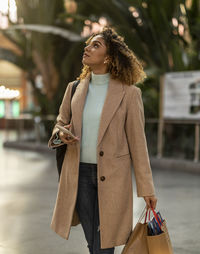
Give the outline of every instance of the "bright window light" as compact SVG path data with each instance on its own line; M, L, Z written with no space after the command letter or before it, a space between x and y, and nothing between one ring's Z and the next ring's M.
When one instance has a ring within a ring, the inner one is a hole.
M18 90L11 89L7 88L4 86L0 86L0 99L13 99L19 97L20 93L20 91Z

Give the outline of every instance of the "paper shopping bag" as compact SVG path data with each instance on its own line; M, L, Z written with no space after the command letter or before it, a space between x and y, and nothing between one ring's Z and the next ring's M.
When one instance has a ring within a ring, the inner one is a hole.
M130 235L123 249L121 254L148 254L147 238L147 223L141 223L141 221L144 215L144 211L145 211L144 209L136 225Z
M166 220L164 220L161 222L158 217L154 210L152 209L153 212L157 222L160 227L161 231L162 232L157 235L147 235L147 242L149 254L173 254L173 250L172 247L171 242L166 224Z

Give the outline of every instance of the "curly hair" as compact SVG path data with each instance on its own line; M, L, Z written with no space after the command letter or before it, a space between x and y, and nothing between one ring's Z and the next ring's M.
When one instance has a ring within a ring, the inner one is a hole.
M132 85L143 82L146 77L143 67L140 61L138 60L133 52L127 45L124 41L124 38L118 35L116 31L113 28L105 26L101 32L95 33L90 36L86 41L86 45L88 45L94 36L101 35L105 42L107 50L107 54L110 60L108 64L108 68L107 71L111 74L111 78L120 80L123 83L127 85ZM87 65L83 65L83 67L80 76L76 79L80 80L83 79L91 72L91 68Z

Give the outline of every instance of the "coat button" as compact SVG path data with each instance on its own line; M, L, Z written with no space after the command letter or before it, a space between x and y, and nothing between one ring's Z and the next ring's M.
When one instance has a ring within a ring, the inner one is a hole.
M103 156L104 152L102 151L100 151L99 155L102 156Z
M100 178L102 182L103 181L105 180L105 176L101 176Z

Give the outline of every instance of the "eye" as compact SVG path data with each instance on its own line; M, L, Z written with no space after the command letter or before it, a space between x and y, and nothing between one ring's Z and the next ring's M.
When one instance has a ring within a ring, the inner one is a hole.
M95 48L97 45L97 49L99 46L96 42L94 45Z

